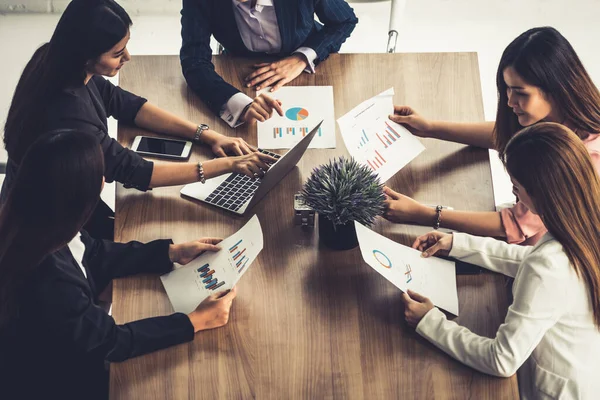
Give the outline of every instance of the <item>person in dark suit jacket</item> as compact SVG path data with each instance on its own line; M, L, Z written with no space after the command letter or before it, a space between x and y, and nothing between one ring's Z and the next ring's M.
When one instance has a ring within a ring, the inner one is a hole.
M150 103L145 99L113 85L103 76L114 76L131 59L126 47L130 37L129 28L132 22L127 12L113 0L73 0L67 7L60 20L50 41L39 48L27 65L17 86L6 122L4 139L9 158L6 177L0 197L0 205L11 186L21 159L28 148L41 133L54 129L71 128L93 133L101 144L105 155L106 178L109 182L116 180L128 187L144 190L156 187L187 184L231 172L243 173L252 177L262 176L273 158L257 151L240 138L231 138L217 133L204 124L196 124L176 116ZM144 160L139 154L123 147L108 134L107 119L113 115L121 124L138 126L153 131L179 136L210 147L214 154L220 158L203 162L159 163ZM113 213L102 201L86 229L96 237L112 239L114 230Z
M17 177L5 203L0 209L0 343L0 397L10 399L106 399L108 394L106 362L117 362L192 340L196 332L222 326L228 322L230 306L236 295L236 289L210 296L188 315L180 313L118 324L99 305L98 295L115 278L141 273L165 273L171 270L174 262L186 264L204 251L218 251L217 239L204 239L176 245L170 240L158 240L145 244L134 242L124 244L91 238L82 228L94 209L103 185L103 154L94 135L74 130L63 130L45 134L32 145L22 161Z
M278 57L279 61L255 64L255 70L245 78L245 86L259 89L272 86L272 92L294 79L304 71L314 73L317 65L328 57L330 53L339 51L342 44L350 35L358 21L351 7L343 0L183 0L182 17L182 45L180 56L184 76L189 86L212 110L231 126L235 127L245 122L251 123L268 119L275 110L282 115L280 103L265 95L253 99L243 94L217 74L211 61L212 53L210 46L211 34L224 47L226 52L238 56L255 57L268 55ZM314 21L315 14L323 24Z

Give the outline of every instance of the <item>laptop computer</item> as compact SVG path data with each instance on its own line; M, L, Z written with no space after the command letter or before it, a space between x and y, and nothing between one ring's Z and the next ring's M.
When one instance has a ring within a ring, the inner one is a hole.
M278 159L269 169L262 178L253 179L244 174L234 173L209 179L203 184L199 182L187 185L180 191L181 195L198 200L235 213L241 215L250 209L259 201L281 180L286 176L302 157L323 122L322 120L315 128L286 153L282 156L262 150L261 151Z

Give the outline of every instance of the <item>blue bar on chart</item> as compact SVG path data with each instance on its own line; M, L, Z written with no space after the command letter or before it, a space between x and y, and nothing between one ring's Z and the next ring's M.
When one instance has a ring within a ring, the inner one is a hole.
M369 142L368 136L367 135L364 129L362 129L362 134L360 138L360 142L358 148L361 148Z
M380 133L376 133L377 138L381 141L384 146L384 148L388 148L388 145L383 140L379 134Z
M318 131L318 136L321 137L322 135L322 130L320 127Z
M239 268L243 261L247 259L246 255L245 255L242 257L238 260L237 260L236 264L236 268Z
M390 136L390 137L394 138L394 136L398 139L402 138L401 137L387 122L385 122L386 126L386 130Z
M210 270L209 269L209 264L206 264L196 270L200 273Z
M238 271L238 273L241 273L244 269L249 260L247 257L244 263L243 263L241 267Z
M226 283L223 281L219 282L219 280L212 275L216 272L213 270L211 270L209 264L206 264L201 267L197 269L197 271L205 288L210 290L214 290L224 285Z
M241 238L239 241L230 248L229 247L229 252L231 253L235 251L239 245L240 244L241 244L243 240Z

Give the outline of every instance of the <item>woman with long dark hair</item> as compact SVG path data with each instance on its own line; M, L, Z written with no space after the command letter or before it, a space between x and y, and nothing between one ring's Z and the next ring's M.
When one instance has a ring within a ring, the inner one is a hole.
M107 375L104 362L118 362L194 339L194 332L227 324L230 308L237 291L211 296L188 315L178 313L118 325L98 304L98 294L115 278L141 273L165 273L171 270L174 262L186 264L204 251L218 251L218 239L204 239L176 245L169 240L158 240L145 244L134 242L124 244L94 239L81 229L96 207L103 184L104 156L96 138L90 134L73 130L43 134L30 148L22 159L6 201L0 208L0 336L0 374L2 395L8 399L94 399L107 397Z
M596 168L600 170L600 92L591 79L570 43L555 29L547 26L528 30L516 38L504 51L497 71L496 82L499 95L496 122L458 123L426 120L410 107L398 105L390 119L403 124L417 136L429 137L503 151L510 138L522 128L543 121L561 123L573 130L584 142L589 151ZM394 222L410 222L432 226L437 220L439 211L442 227L478 235L502 238L508 242L529 245L535 244L544 234L546 230L539 217L530 212L523 203L518 201L515 206L498 212L477 212L446 210L437 211L386 187L388 197L386 218Z
M433 231L416 239L413 247L423 251L425 256L446 255L478 265L514 278L513 297L505 321L499 328L494 338L481 337L447 319L428 299L413 292L403 294L406 321L421 335L458 360L484 373L505 377L513 375L518 369L521 399L596 399L600 388L600 278L600 180L586 146L570 129L555 123L540 123L524 129L507 142L501 155L513 183L513 191L528 208L542 220L548 231L535 246L520 246L489 238L477 237L461 233L449 234Z
M254 177L262 176L273 158L254 150L243 139L224 137L203 124L198 125L180 118L149 103L144 99L111 84L102 76L114 76L130 58L127 48L131 19L124 9L112 0L73 0L67 7L60 20L50 41L39 48L26 66L15 91L6 122L4 139L9 158L6 177L0 199L1 203L11 185L22 158L28 148L41 133L54 129L71 128L93 133L101 145L105 156L105 178L110 182L115 180L129 187L145 190L154 187L185 184L231 172L238 172ZM134 125L154 131L184 137L209 146L219 158L201 163L154 163L123 147L108 135L107 116L112 116L124 124ZM98 213L90 220L94 227L105 227L92 230L104 237L112 237L113 224ZM235 157L225 157L228 153ZM101 202L101 208L107 209Z

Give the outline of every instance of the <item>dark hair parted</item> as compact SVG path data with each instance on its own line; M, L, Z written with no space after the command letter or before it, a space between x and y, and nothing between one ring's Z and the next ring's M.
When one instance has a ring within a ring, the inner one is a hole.
M0 209L0 302L0 326L7 322L17 311L17 297L20 285L45 257L62 247L72 240L91 215L100 197L104 170L104 157L100 146L96 138L90 134L73 130L62 130L44 134L30 147L23 159L13 185L9 190L5 204Z
M67 7L61 17L50 41L37 49L23 71L15 91L6 121L4 141L10 158L19 164L27 149L44 130L42 123L45 110L59 91L84 84L86 76L86 64L94 61L113 47L126 36L132 21L124 9L113 0L73 0Z
M564 120L559 122L569 125L583 140L590 134L600 134L600 93L588 74L572 46L557 30L551 27L540 27L528 30L513 40L503 52L497 72L496 79L498 94L498 103L496 121L494 129L494 139L496 150L502 151L512 136L522 128L508 104L507 86L503 74L506 68L511 67L528 84L538 87L553 103Z

